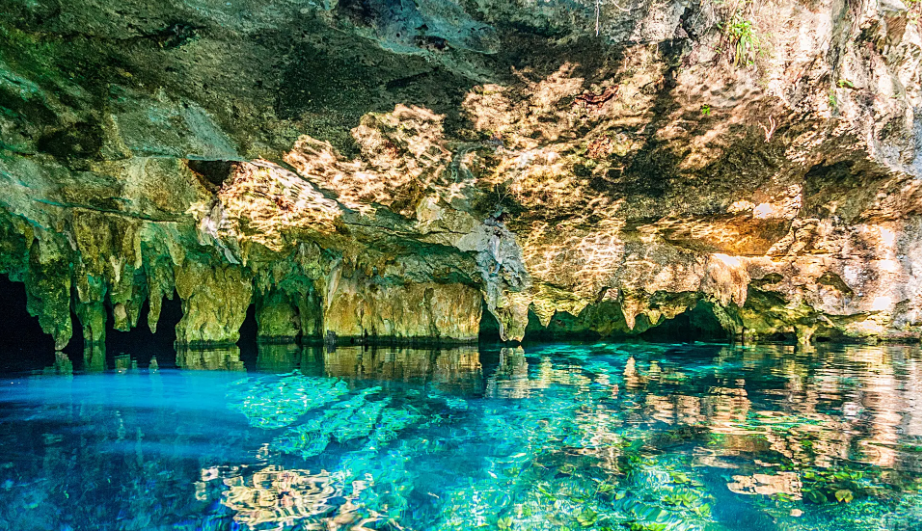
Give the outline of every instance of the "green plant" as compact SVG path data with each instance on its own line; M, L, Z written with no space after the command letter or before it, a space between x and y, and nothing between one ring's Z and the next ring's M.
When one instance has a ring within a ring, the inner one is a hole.
M586 527L590 527L595 523L598 518L598 514L590 508L586 508L577 516L577 520L581 526Z
M637 522L627 522L621 525L625 527L630 531L666 531L668 528L666 524L659 523L655 523L645 524Z
M845 468L836 470L826 469L812 469L804 471L802 478L803 484L802 492L805 500L812 503L821 504L834 501L840 503L849 503L858 498L866 497L871 493L863 481L864 472Z
M703 116L709 116L711 112L711 106L707 104L703 104L700 109Z
M841 489L834 493L835 497L838 502L843 502L848 503L854 500L854 495L852 491L847 489Z
M732 55L733 65L738 67L743 65L748 66L754 63L754 59L761 51L761 42L754 21L744 18L739 11L735 11L727 22L718 23L718 27L723 31L728 43L728 50Z

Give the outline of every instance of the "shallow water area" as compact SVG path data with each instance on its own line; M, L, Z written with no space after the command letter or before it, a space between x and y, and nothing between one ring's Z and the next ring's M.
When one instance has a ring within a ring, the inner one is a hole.
M922 530L922 353L918 346L848 346L824 344L809 350L777 345L748 346L597 343L527 345L523 348L469 347L438 350L351 347L334 349L263 344L250 359L235 349L169 352L135 357L88 351L82 360L61 355L45 370L0 375L0 530L258 530L270 529L517 530Z

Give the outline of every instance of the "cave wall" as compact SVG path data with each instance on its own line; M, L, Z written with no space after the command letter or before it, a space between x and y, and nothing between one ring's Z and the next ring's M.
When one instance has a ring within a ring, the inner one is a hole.
M27 286L27 308L61 349L72 338L72 311L88 344L103 343L107 324L128 331L143 321L155 331L163 298L180 297L184 314L175 332L180 344L233 344L250 306L254 304L260 339L267 343L298 339L471 341L479 335L482 311L490 313L492 338L517 341L529 334L631 337L706 307L726 337L760 340L787 333L806 343L814 339L911 340L920 338L922 159L919 4L890 1L661 2L503 1L407 3L335 1L306 5L271 2L0 0L0 273ZM732 28L751 27L745 39Z
M367 340L394 341L425 339L455 342L474 341L478 338L482 307L482 295L478 289L458 284L413 283L405 285L378 285L363 276L362 271L336 271L328 288L322 319L325 338L362 342Z

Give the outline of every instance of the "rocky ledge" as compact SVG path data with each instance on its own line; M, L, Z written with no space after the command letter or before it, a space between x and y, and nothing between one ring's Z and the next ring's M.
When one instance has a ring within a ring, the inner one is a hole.
M72 339L74 313L87 343L103 343L109 318L117 331L135 328L143 316L155 330L163 298L180 297L184 315L175 332L179 343L233 343L252 304L262 339L472 341L482 334L501 340L576 335L619 337L689 326L704 338L918 340L922 307L922 156L920 3L895 0L713 1L703 0L220 0L0 0L0 273L26 284L29 310L61 348Z

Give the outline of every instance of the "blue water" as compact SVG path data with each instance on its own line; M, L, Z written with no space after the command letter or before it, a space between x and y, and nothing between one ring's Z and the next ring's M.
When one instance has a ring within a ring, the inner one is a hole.
M0 530L474 530L903 530L922 529L922 354L918 347L821 346L807 351L784 346L748 346L620 344L554 345L510 349L464 348L441 350L339 348L331 353L308 347L264 346L254 361L234 350L164 352L151 358L88 352L83 360L59 355L52 366L32 373L0 375Z

